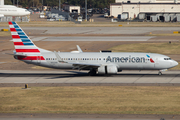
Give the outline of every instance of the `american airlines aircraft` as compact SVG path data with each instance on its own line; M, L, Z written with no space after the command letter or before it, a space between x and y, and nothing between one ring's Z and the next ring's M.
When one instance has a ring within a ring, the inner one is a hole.
M7 5L0 5L0 17L9 16L23 16L30 15L30 13L27 9L21 8L15 7L17 6Z
M25 63L38 65L39 66L61 69L72 69L85 70L89 70L89 75L95 75L96 73L101 74L115 74L123 70L159 70L159 75L162 75L161 71L171 68L178 65L178 63L167 56L159 54L151 53L145 53L123 52L116 53L100 52L83 52L79 46L77 46L78 51L66 52L58 52L54 51L54 52L43 49L40 48L36 46L26 34L18 25L17 23L13 22L9 22L9 25L13 40L15 48L14 54L14 58L25 62Z

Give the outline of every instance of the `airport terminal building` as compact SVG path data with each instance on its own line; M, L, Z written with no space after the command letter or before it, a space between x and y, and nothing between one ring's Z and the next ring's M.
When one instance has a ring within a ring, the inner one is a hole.
M163 21L167 22L172 21L176 21L180 22L180 2L179 4L177 0L127 0L115 0L116 3L112 3L110 6L110 15L115 17L121 18L119 19L124 20L128 19L131 20L136 19L154 21Z

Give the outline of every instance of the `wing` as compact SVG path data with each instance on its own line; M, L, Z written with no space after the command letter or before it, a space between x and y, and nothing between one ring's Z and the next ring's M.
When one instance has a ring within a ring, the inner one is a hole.
M88 63L72 63L68 62L68 64L71 64L75 67L72 69L79 69L80 70L90 68L97 68L101 66L101 64L97 64L93 63L94 64Z

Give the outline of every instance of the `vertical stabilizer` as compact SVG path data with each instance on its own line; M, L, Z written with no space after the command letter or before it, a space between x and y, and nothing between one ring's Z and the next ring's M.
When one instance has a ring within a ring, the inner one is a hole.
M19 26L16 22L9 22L9 25L12 37L14 44L15 50L15 54L19 54L27 56L25 57L20 57L19 55L17 59L22 60L45 60L43 56L41 55L41 51L43 51L43 49L38 48L26 34Z

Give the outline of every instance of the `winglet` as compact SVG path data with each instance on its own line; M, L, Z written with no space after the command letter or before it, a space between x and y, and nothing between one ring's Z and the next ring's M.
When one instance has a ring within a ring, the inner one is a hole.
M77 48L79 52L83 52L79 46L78 44L77 47Z
M61 57L60 57L56 51L54 51L55 55L57 58L58 62L64 62Z

